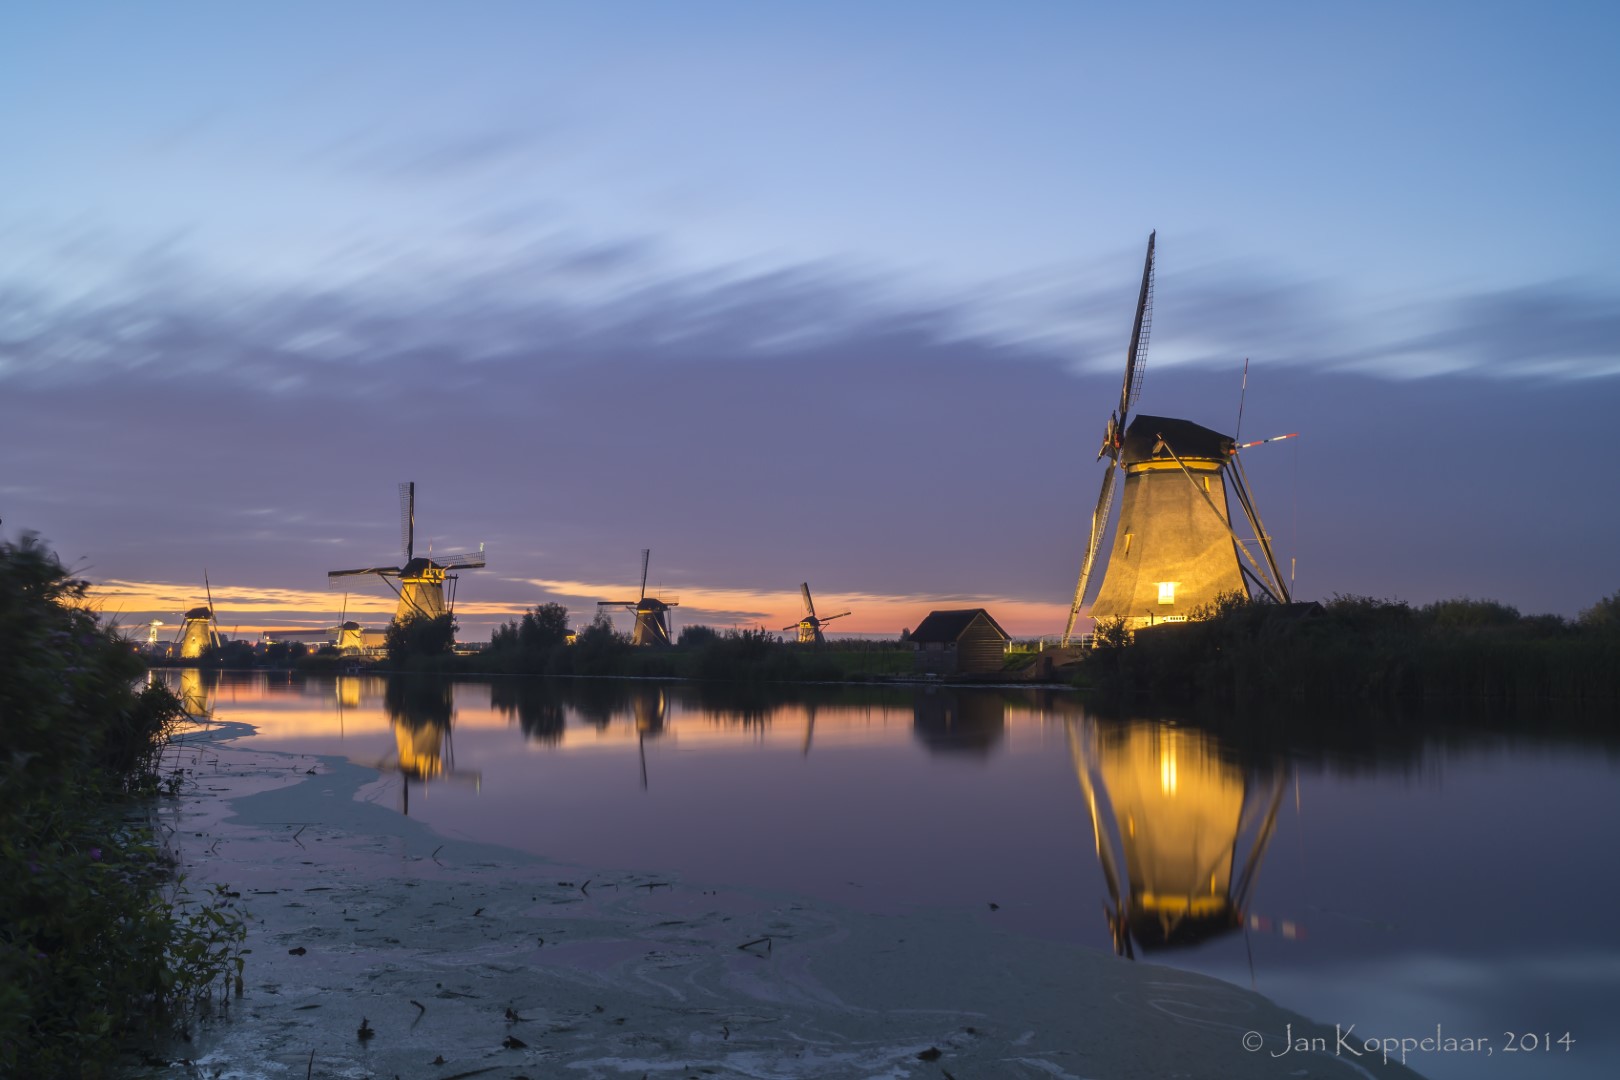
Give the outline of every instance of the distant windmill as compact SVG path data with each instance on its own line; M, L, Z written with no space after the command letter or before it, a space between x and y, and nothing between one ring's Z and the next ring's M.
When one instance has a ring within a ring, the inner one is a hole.
M1117 471L1125 474L1123 503L1103 581L1091 611L1093 619L1122 618L1130 628L1161 622L1185 622L1188 613L1230 592L1247 593L1250 582L1274 602L1289 602L1289 591L1279 575L1269 542L1249 495L1234 439L1187 420L1141 415L1126 423L1141 388L1152 321L1155 235L1150 236L1119 402L1108 421L1099 458L1109 459L1092 519L1076 588L1061 644L1069 645L1085 597L1110 512ZM1264 568L1231 526L1227 494L1228 479L1259 545L1265 564Z
M346 619L347 592L345 593L339 623L329 629L333 635L334 645L339 653L353 653L362 651L364 647L364 632L360 624Z
M651 549L642 549L641 593L636 601L598 601L598 607L622 607L633 613L636 619L632 635L632 645L640 646L669 645L671 641L665 611L671 607L678 606L678 601L666 601L646 596L646 586Z
M450 606L445 603L444 586L447 576L453 584L456 578L449 570L483 568L486 564L483 544L478 551L431 557L414 557L415 483L400 483L403 560L400 566L374 567L329 571L329 579L361 575L377 575L399 596L393 620L401 622L414 615L436 618L453 611L453 587ZM391 578L399 578L399 585L395 585Z
M799 644L825 644L825 639L822 628L831 621L852 614L849 610L835 615L818 618L815 611L811 594L807 583L801 583L801 590L805 614L795 626L784 627L782 631L797 630Z
M178 633L181 659L199 659L211 648L215 647L223 641L218 630L209 582L205 570L205 593L208 599L207 605L192 608L184 613L183 621Z

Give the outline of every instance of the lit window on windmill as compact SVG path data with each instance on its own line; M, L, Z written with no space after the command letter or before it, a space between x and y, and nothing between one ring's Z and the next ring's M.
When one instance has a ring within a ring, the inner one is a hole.
M1173 604L1175 601L1175 590L1178 582L1157 582L1158 592L1158 603L1162 605L1167 604Z
M1128 556L1130 551L1133 535L1132 533L1128 532L1124 535L1123 550L1122 554Z
M1161 789L1165 795L1174 795L1178 785L1177 764L1175 752L1169 747L1163 747L1160 756Z
M1202 477L1203 489L1205 493L1209 493L1211 489L1210 486L1210 480L1208 476Z

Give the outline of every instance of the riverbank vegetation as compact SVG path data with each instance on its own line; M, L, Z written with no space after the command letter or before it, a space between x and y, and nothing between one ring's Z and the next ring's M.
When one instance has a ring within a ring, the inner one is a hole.
M717 629L695 624L683 628L672 647L637 648L601 613L569 643L565 608L546 603L495 630L487 651L454 659L448 670L475 673L673 678L737 682L830 682L887 676L911 672L912 652L898 641L840 641L813 646L781 641L778 635L761 629Z
M73 577L35 537L26 534L16 543L0 542L0 1074L10 1077L81 1077L106 1075L130 1041L148 1041L181 1027L240 976L242 925L222 895L191 904L154 838L150 799L179 789L184 777L163 772L160 756L181 714L179 701L163 686L139 686L143 665L117 633L85 606L86 582Z
M1464 598L1417 606L1398 600L1340 595L1322 603L1277 605L1232 595L1193 614L1190 621L1128 632L1120 621L1097 626L1095 649L1043 650L1038 642L1014 643L1001 670L961 681L1048 682L1092 690L1114 705L1133 702L1178 707L1281 705L1410 707L1445 703L1520 710L1551 701L1579 710L1620 704L1620 592L1569 619L1548 615L1524 615L1505 603ZM383 670L473 675L490 674L681 679L738 683L884 681L913 676L915 654L904 638L881 640L839 639L804 645L763 629L724 629L689 624L670 647L637 648L601 613L576 634L569 630L567 608L544 603L496 629L488 646L475 652L453 652L455 624L450 616L391 624ZM278 665L316 672L341 670L357 662L330 649L287 658Z
M1097 647L1083 666L1081 680L1116 699L1179 705L1344 704L1389 706L1466 705L1499 710L1521 710L1552 701L1575 710L1610 708L1620 701L1620 592L1597 602L1573 621L1549 615L1524 616L1511 606L1488 600L1456 599L1415 607L1402 601L1340 595L1320 604L1273 605L1231 596L1195 614L1190 622L1127 633L1119 623L1098 626Z

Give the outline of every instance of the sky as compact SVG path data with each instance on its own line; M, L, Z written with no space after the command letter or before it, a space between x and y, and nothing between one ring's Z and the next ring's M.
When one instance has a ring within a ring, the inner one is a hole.
M1138 412L1184 417L1223 431L1248 437L1300 432L1244 455L1254 497L1299 596L1366 595L1424 602L1466 595L1569 616L1620 589L1620 496L1607 455L1620 396L1619 9L1601 3L1250 4L896 3L283 3L9 5L0 25L0 534L40 533L124 625L177 620L210 586L223 630L330 625L341 612L379 626L394 604L382 584L328 586L326 570L390 562L399 551L397 482L418 484L418 548L488 550L488 568L460 575L456 615L469 641L538 603L561 602L582 625L600 600L635 596L642 548L651 548L650 586L680 600L673 623L779 628L797 620L801 580L848 633L894 635L936 607L986 606L1014 635L1062 632L1104 466L1095 457L1120 381L1147 234L1158 230L1153 332Z

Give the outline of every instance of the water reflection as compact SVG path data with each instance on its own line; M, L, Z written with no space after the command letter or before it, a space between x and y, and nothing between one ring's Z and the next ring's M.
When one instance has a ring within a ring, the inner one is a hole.
M644 739L661 735L664 731L668 707L668 703L663 688L652 688L639 691L631 696L631 710L638 735Z
M187 714L193 717L201 718L210 716L210 696L213 685L218 683L218 672L207 672L207 679L203 670L195 668L185 668L180 671L179 695L182 707Z
M1274 833L1285 782L1285 771L1278 767L1244 770L1223 755L1219 743L1209 734L1167 723L1102 724L1070 718L1066 726L1072 760L1090 815L1095 848L1111 903L1105 910L1115 952L1134 958L1135 946L1147 951L1192 947L1241 927L1258 868ZM1236 864L1243 837L1253 836L1241 868ZM1124 876L1121 880L1119 851L1123 853Z
M482 774L476 770L458 771L455 766L452 732L453 713L452 684L443 679L405 675L389 679L386 684L383 704L396 740L396 755L393 761L379 763L379 769L395 772L402 777L402 812L409 815L411 781L423 784L432 779L454 779L479 787Z
M778 889L892 915L940 905L1014 929L1153 959L1248 986L1318 1019L1397 1035L1421 1023L1482 1030L1513 1016L1529 1030L1604 1029L1607 1004L1620 996L1620 934L1610 920L1547 919L1546 882L1557 881L1561 895L1604 897L1620 889L1620 864L1592 853L1620 849L1620 758L1615 737L1490 736L1476 723L1456 734L1436 734L1437 718L1221 717L1218 734L1187 724L1097 717L1077 693L939 687L660 684L646 681L416 678L165 670L157 673L193 707L258 729L249 746L297 754L332 754L385 769L387 797L432 828L579 865L686 874L686 880ZM1583 1080L1610 1076L1595 1052ZM1308 917L1308 938L1287 928Z
M561 699L553 689L538 680L503 680L491 684L491 706L499 712L517 720L520 729L526 739L544 745L553 746L561 742L566 725L567 714Z
M951 689L931 687L915 696L913 728L915 736L933 753L970 755L987 757L1003 737L1006 725L1006 703L998 694L979 692L964 693Z
M361 707L366 680L359 676L349 675L336 676L334 688L335 698L340 709L357 709Z
M667 709L667 702L662 689L643 691L632 696L632 708L637 736L641 783L642 790L647 790L649 785L646 755L646 742L649 737L655 738L663 733Z
M583 721L601 731L607 729L617 716L623 715L627 710L632 684L614 680L582 680L564 688L553 687L551 691L570 703Z

